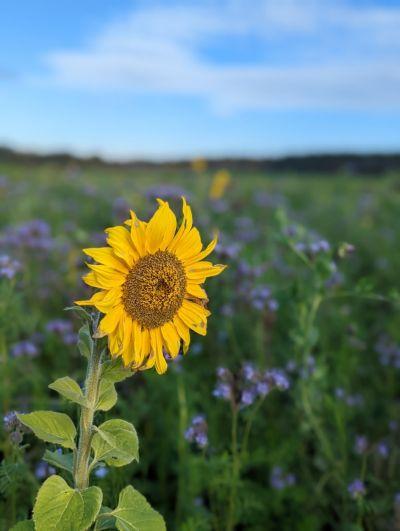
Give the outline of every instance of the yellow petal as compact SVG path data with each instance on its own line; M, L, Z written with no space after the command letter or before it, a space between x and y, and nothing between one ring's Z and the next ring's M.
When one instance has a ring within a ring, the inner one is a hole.
M200 253L202 248L202 244L200 234L196 228L192 228L189 232L183 235L176 247L175 253L180 260L184 262L185 260L190 258Z
M183 220L178 231L177 232L168 247L171 252L174 252L177 246L181 240L184 235L189 232L192 227L192 214L190 206L186 202L186 198L182 197L183 204L182 209L183 216Z
M112 247L114 252L116 256L122 259L127 264L130 269L133 265L139 257L136 251L133 246L132 241L130 234L127 229L122 226L115 226L117 227L112 227L105 230L107 236L107 243Z
M129 269L126 264L116 257L112 248L110 247L104 247L100 248L91 248L83 249L84 253L92 258L100 264L106 265L123 273L128 273Z
M183 348L184 353L186 353L190 344L190 334L188 326L186 325L178 315L175 315L173 322L179 335L183 341L184 343L184 350Z
M174 358L178 355L180 348L180 338L175 326L172 322L167 322L161 327L161 331L165 346L168 353Z
M163 354L162 341L161 333L159 328L155 328L150 330L150 338L153 355L155 356L155 364L156 370L158 374L163 374L167 369L167 364Z
M196 255L184 260L184 265L187 266L191 265L202 260L208 256L214 250L217 243L217 238L214 238L206 248L202 251Z
M208 300L206 293L200 286L199 284L188 282L186 288L186 293L196 298Z
M134 352L134 362L135 366L140 366L143 362L145 356L142 352L142 339L143 335L140 327L137 321L132 321L133 348Z
M147 254L146 247L146 229L147 223L140 220L132 210L130 211L131 219L125 222L130 228L131 239L134 246L137 252L139 257L143 257Z
M214 265L210 262L198 262L184 269L188 280L193 282L200 283L204 282L205 278L214 276L218 275L224 271L227 266L220 264Z
M107 334L111 334L116 328L122 318L123 310L122 306L117 306L108 313L103 317L99 324L99 329L101 333Z
M90 285L104 289L111 289L120 286L124 283L126 279L126 275L122 273L115 270L111 269L106 266L100 265L87 264L89 268L93 270L94 276L94 283ZM86 284L90 273L84 278Z
M146 230L146 246L149 253L153 253L159 250L165 250L170 243L175 233L177 224L175 215L169 207L168 203L162 201L161 204L147 225Z

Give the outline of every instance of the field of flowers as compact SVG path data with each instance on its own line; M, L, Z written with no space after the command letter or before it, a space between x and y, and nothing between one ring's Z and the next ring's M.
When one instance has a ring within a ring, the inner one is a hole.
M347 531L400 529L400 345L398 277L400 269L400 176L392 175L371 177L271 175L206 170L201 164L175 171L43 166L27 167L18 164L0 167L0 402L3 421L0 428L0 530L10 530L17 521L30 517L38 487L56 469L43 459L44 446L17 418L14 412L53 409L77 418L76 408L47 387L50 382L66 374L82 383L85 369L76 346L79 318L63 309L93 293L80 279L87 271L83 248L105 245L104 228L123 223L133 208L142 219L148 219L157 207L157 197L167 201L180 217L182 195L190 203L205 246L217 230L220 238L212 261L229 265L223 274L207 281L210 313L207 336L193 335L188 353L169 361L168 371L162 376L151 370L141 372L117 384L120 398L113 412L97 413L101 421L118 415L134 424L140 439L140 460L122 468L100 466L94 470L94 483L103 489L105 506L115 507L120 490L131 483L165 518L169 530L189 531L340 530Z

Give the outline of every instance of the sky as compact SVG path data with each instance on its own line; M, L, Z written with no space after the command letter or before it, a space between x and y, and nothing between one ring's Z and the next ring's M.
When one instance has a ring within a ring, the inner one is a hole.
M101 155L111 159L168 159L193 157L246 156L254 157L323 152L392 152L400 149L400 0L186 0L115 0L111 2L95 0L20 0L0 3L0 145L43 152L69 151L79 155Z

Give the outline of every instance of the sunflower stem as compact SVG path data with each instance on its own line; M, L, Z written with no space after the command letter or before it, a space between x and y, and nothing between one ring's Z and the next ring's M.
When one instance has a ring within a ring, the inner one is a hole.
M93 422L96 405L98 399L99 385L101 376L102 360L102 353L98 343L95 339L93 350L88 361L86 377L84 387L84 393L88 406L81 406L79 437L79 441L76 456L74 471L74 479L75 487L80 490L87 488L89 484L91 439L93 434Z

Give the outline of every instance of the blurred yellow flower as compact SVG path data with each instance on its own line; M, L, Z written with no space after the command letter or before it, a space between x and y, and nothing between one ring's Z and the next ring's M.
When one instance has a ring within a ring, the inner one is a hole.
M110 351L113 356L122 356L125 365L134 368L147 369L154 366L159 374L164 373L167 368L164 352L174 358L178 355L182 341L185 354L190 344L190 329L204 336L207 330L207 318L211 313L206 309L207 295L201 286L208 277L220 274L226 266L213 264L204 260L214 249L217 242L216 238L203 250L199 231L193 227L191 209L183 197L183 220L178 230L176 217L166 202L158 199L159 207L149 222L140 221L132 210L130 219L124 225L106 229L108 247L84 249L85 253L96 261L99 265L87 264L92 271L82 278L90 286L101 289L88 300L75 301L79 305L92 305L106 315L100 320L98 334L102 336L107 335Z
M221 198L224 194L231 181L231 177L230 173L226 170L220 170L215 174L210 187L209 196L211 200L217 200Z
M201 158L195 158L197 159L193 159L191 163L192 170L198 173L202 173L207 170L207 162L205 159Z

